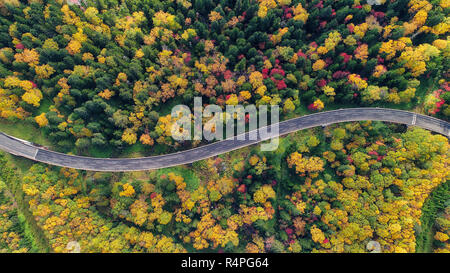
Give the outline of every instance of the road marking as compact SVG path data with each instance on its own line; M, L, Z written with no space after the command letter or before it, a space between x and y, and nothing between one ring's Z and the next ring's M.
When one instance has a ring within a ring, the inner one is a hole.
M36 151L33 158L34 159L36 160L37 152L38 154L39 149L36 148Z
M416 121L417 115L415 114L414 113L412 121L412 125L415 125L416 123Z

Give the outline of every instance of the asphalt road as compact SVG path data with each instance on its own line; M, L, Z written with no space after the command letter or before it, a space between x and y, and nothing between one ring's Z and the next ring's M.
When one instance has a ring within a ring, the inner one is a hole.
M28 142L0 133L0 149L12 154L30 159L36 161L58 166L84 170L116 172L134 171L156 169L191 163L197 161L218 155L267 140L271 136L261 137L258 130L244 133L244 140L240 140L239 136L188 150L164 155L138 158L95 158L69 155L48 150L35 146ZM450 137L450 123L439 119L411 112L393 109L381 108L350 108L323 112L303 116L285 121L279 123L279 135L283 135L300 130L320 126L343 122L369 120L384 121L416 126ZM257 139L253 140L249 139L249 134L257 134Z

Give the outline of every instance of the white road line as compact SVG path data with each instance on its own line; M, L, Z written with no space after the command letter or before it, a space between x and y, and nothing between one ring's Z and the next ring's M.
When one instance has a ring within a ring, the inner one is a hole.
M39 149L36 148L36 151L33 157L33 159L37 160L36 159L37 154L39 150Z
M412 121L412 125L415 125L416 123L416 121L417 115L415 114L414 113Z

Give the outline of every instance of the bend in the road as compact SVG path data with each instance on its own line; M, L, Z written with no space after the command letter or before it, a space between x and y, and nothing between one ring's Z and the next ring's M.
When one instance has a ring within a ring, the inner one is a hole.
M268 137L261 137L260 129L244 133L244 140L241 140L242 135L220 141L184 151L163 155L138 158L97 158L69 155L48 150L25 141L0 133L0 149L12 154L48 164L64 167L87 170L117 172L146 170L163 168L186 164L228 152L266 140ZM295 118L278 123L280 136L300 130L342 122L369 120L384 121L416 126L450 137L450 123L442 120L408 111L383 108L349 108L316 113ZM258 138L253 140L248 137L255 133Z

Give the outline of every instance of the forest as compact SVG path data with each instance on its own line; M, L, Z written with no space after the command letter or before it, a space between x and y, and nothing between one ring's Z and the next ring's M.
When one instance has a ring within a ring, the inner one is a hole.
M95 0L79 1L47 0L7 0L0 2L0 115L4 122L26 124L45 135L51 147L60 151L102 157L127 155L133 152L144 155L160 154L201 145L198 141L181 143L173 140L169 128L176 118L170 116L170 109L178 103L193 107L193 97L202 96L204 104L230 105L264 104L279 105L283 119L314 112L343 107L378 106L405 109L413 109L448 120L450 116L448 74L449 43L446 36L449 30L448 14L450 5L448 0L401 0L397 1L323 0L306 1L292 0L194 0Z
M355 107L385 107L412 111L450 121L449 53L450 0L113 0L1 0L0 5L0 131L64 153L97 157L135 157L170 153L203 145L206 141L174 141L169 128L178 118L170 116L173 105L184 104L193 109L193 97L201 97L204 105L278 105L282 120L327 110ZM371 252L398 253L450 251L450 167L449 138L417 127L374 121L339 123L284 135L276 152L263 152L254 145L187 165L142 172L113 173L85 171L46 165L0 152L0 253L22 252L147 252L292 253Z

